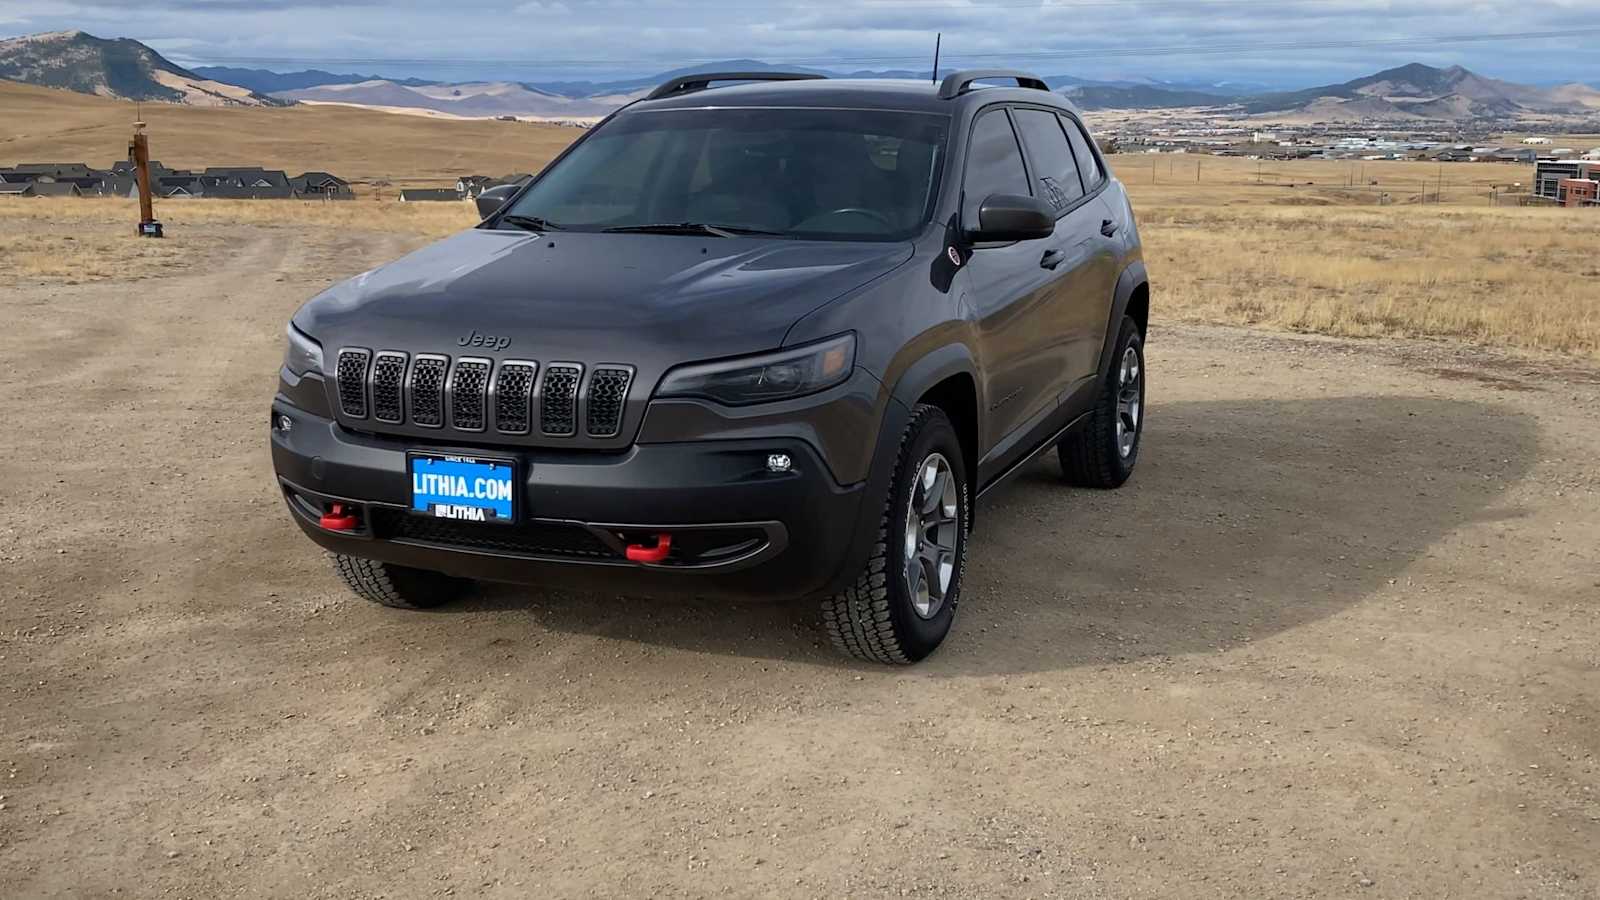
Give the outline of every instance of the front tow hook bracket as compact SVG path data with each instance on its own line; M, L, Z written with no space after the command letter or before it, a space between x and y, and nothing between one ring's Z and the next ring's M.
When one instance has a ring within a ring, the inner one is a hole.
M626 546L625 553L627 559L634 562L648 564L658 564L665 560L670 552L671 542L671 533L661 533L656 536L657 542L654 546L642 544L630 544Z
M319 523L322 528L333 531L349 532L357 530L359 523L357 517L341 503L332 503L329 511L320 517Z

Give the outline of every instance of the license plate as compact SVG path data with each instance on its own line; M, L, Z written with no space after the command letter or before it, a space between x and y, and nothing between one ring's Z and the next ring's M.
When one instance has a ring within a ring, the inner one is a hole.
M515 523L515 465L509 460L480 458L460 455L413 453L408 457L412 496L411 511L416 514L451 520L505 524Z

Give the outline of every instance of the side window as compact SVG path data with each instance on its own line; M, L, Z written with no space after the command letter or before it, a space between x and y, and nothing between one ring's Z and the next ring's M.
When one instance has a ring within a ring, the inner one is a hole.
M987 197L996 193L1030 195L1027 175L1020 148L1005 110L995 109L980 114L975 121L969 147L964 184L963 222L970 227L976 224L978 208Z
M1057 114L1044 110L1021 108L1013 111L1015 122L1026 147L1035 182L1035 195L1050 202L1059 213L1085 194L1068 140Z
M1091 192L1098 188L1105 178L1096 156L1090 147L1088 138L1080 124L1070 117L1062 115L1061 122L1066 131L1074 153L1086 192Z

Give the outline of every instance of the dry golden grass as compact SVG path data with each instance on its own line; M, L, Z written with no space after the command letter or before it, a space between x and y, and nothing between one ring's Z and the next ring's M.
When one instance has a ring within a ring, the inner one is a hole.
M1594 288L1600 269L1592 250L1597 216L1585 211L1488 206L1490 185L1528 180L1527 167L1465 163L1445 168L1445 203L1376 205L1372 197L1332 183L1349 164L1312 161L1263 165L1263 184L1256 184L1256 164L1248 160L1203 158L1200 183L1193 182L1196 157L1173 159L1174 172L1188 164L1188 181L1173 176L1142 184L1137 177L1143 157L1116 157L1112 163L1133 193L1162 319L1230 323L1335 335L1431 337L1600 357L1600 306ZM215 237L207 226L242 225L395 231L436 238L471 225L477 218L469 203L406 204L370 199L330 204L294 201L160 201L156 210L171 235L164 241L144 241L132 235L137 206L129 200L0 201L0 282L152 276L204 256ZM1383 184L1400 185L1438 166L1412 163L1364 163L1361 172Z
M1489 163L1444 164L1408 161L1346 161L1328 160L1258 161L1241 158L1178 154L1126 154L1111 157L1112 167L1128 188L1136 204L1280 206L1317 206L1380 205L1410 206L1421 205L1470 206L1515 205L1516 184L1525 192L1533 177L1532 165Z
M355 182L392 181L395 186L440 184L464 174L500 175L536 171L580 132L571 127L486 120L444 120L333 106L299 106L287 108L202 108L160 103L134 103L0 81L0 166L26 162L83 162L101 168L126 157L132 122L140 115L149 124L152 157L173 168L233 165L257 165L288 170L291 176L304 171L328 171Z
M1593 254L1593 215L1557 209L1406 207L1324 209L1145 205L1139 209L1148 262L1161 314L1170 318L1251 325L1345 336L1441 337L1484 344L1546 350L1600 357L1600 303L1595 290L1600 264Z

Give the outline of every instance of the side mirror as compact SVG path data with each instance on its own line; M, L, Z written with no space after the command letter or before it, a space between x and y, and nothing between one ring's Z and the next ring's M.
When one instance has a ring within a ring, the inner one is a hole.
M489 188L481 192L475 199L477 210L481 218L485 219L500 209L508 199L519 190L520 185L508 184Z
M975 242L1023 241L1047 238L1053 234L1056 220L1053 208L1040 199L1021 195L995 194L986 198L979 207L977 228L969 232L969 238Z

